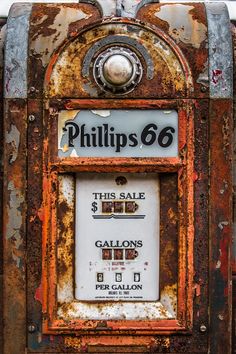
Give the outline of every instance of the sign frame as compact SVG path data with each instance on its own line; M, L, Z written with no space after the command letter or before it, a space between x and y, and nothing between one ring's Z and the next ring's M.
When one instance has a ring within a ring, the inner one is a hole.
M73 158L58 158L57 145L47 142L57 141L57 120L58 112L62 109L101 109L122 108L131 109L136 107L136 100L100 100L95 103L91 100L53 100L48 103L49 109L45 112L46 128L48 135L44 145L44 174L43 181L44 189L43 212L44 216L43 225L43 243L42 247L43 257L43 268L42 272L43 282L43 333L50 334L63 333L95 333L101 330L101 321L75 318L68 321L69 317L58 316L59 303L57 297L57 281L58 277L57 256L57 231L58 219L56 206L58 201L58 175L63 174L74 174L80 172L167 172L171 173L175 172L178 176L178 213L179 217L178 226L178 267L179 271L177 289L178 306L176 319L152 319L150 329L150 320L107 320L105 326L103 321L102 332L107 333L124 333L128 330L136 334L144 334L190 332L192 325L192 304L193 250L194 230L193 221L193 177L194 172L193 163L194 159L193 142L194 127L193 122L193 100L139 100L139 109L174 109L178 110L179 142L179 156L170 158ZM69 301L63 308L68 314L73 304ZM73 244L69 248L73 254ZM70 266L73 274L73 262ZM70 217L73 218L73 210Z

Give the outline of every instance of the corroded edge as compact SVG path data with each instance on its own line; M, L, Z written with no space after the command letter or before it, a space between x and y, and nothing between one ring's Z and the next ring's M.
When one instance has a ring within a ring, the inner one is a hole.
M29 18L31 13L32 4L28 3L19 3L13 5L10 10L7 23L7 28L5 46L5 53L4 86L4 98L27 98L27 71L28 49Z
M210 98L233 98L233 62L232 39L230 27L230 21L227 6L223 3L205 3L208 25L209 53L209 67L210 89Z

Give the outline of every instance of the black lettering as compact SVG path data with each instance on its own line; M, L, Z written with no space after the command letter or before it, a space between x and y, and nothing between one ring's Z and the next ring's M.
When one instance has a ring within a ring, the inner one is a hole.
M158 143L161 147L165 148L170 146L172 144L173 140L173 134L175 133L175 129L172 127L167 127L163 129L162 130L158 137Z
M143 245L143 244L142 240L138 240L137 242L137 246L135 247L142 247Z
M68 146L70 147L74 147L74 143L73 140L77 138L79 135L80 131L79 127L76 123L72 122L67 122L65 125L65 127L69 126L68 131Z
M121 149L119 148L122 148L126 146L127 142L127 136L124 134L116 134L116 152L120 152Z
M91 134L92 138L92 145L93 147L97 147L96 137L97 139L96 133L93 133ZM92 131L95 132L96 130L95 126L94 128L93 126Z
M148 124L143 130L141 134L141 138L142 144L149 146L153 144L155 142L156 138L156 134L155 130L159 129L158 128L156 124L152 123L150 124Z
M80 139L81 143L81 147L87 147L85 146L89 147L91 146L90 143L90 135L86 133L85 132L85 125L84 123L81 127L81 135ZM85 140L86 138L86 142L85 144Z
M98 145L99 147L103 147L103 143L102 134L103 128L104 127L100 126L98 128Z
M108 124L103 124L104 130L104 145L105 147L109 147L108 140Z
M131 147L135 147L139 144L138 143L137 135L134 133L130 134L129 135L129 139L131 143L129 143L129 146Z
M112 127L111 126L110 131L111 132L113 133L110 133L110 144L111 147L115 147L114 136L116 135L112 132L114 132L114 127Z

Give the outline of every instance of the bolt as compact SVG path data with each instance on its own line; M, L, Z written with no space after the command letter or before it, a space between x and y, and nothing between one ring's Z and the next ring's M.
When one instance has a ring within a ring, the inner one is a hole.
M28 119L31 123L32 122L36 119L34 115L29 115Z
M201 324L200 327L200 332L205 333L207 331L207 327L203 324Z
M30 87L29 91L30 93L34 93L36 90L36 88L34 87Z
M36 330L36 326L34 324L30 324L28 327L28 332L30 333L34 333Z
M202 93L206 93L207 91L207 87L205 86L201 86L201 91Z

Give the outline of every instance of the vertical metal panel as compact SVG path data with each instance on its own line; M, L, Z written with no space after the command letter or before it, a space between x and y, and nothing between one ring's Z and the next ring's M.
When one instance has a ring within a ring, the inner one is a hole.
M26 289L25 282L26 278L25 267L26 260L25 247L26 243L25 234L26 210L26 202L25 198L26 188L26 115L27 109L26 101L18 99L16 100L5 100L4 127L4 133L5 137L4 144L4 188L3 211L4 259L4 287L3 291L4 299L4 354L25 354L26 301Z
M3 163L2 159L3 155L3 144L1 144L0 149L0 231L1 234L0 239L0 352L4 351L3 350L3 249L2 228L2 214L3 210L2 206L3 188ZM3 99L2 95L3 87L3 50L5 34L5 27L6 19L0 19L0 141L3 141Z
M7 23L7 31L5 49L5 60L4 83L4 96L7 98L27 98L27 71L28 49L28 41L29 19L31 11L32 5L30 4L24 3L22 4L14 4L11 9L9 15Z
M210 98L232 98L233 94L233 64L232 41L229 16L226 5L223 3L205 3L208 23L208 32L209 54L209 66L210 88Z
M236 21L231 21L232 27L231 26L233 40L234 60L234 98L233 111L234 121L233 152L234 153L233 158L233 234L232 257L232 275L233 287L232 308L232 351L236 353L236 124L235 126L236 118L236 103L235 99L236 97L235 93L236 87L236 34Z
M28 116L30 117L28 127L28 141L29 151L27 161L28 165L27 170L28 183L27 200L27 211L28 215L27 232L27 325L31 325L35 327L35 330L28 334L28 348L35 350L41 348L42 344L42 317L41 294L42 290L41 283L42 267L41 262L42 254L41 250L42 246L42 239L41 235L42 231L42 216L40 211L42 203L42 163L42 142L43 130L42 107L43 104L41 100L28 100Z
M210 197L209 212L210 220L209 224L210 236L210 276L209 282L210 308L210 324L209 331L210 335L209 352L214 354L231 353L231 347L232 301L231 297L232 285L231 262L232 213L232 134L233 130L232 111L232 100L220 99L222 100L212 100L210 107Z

